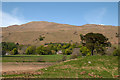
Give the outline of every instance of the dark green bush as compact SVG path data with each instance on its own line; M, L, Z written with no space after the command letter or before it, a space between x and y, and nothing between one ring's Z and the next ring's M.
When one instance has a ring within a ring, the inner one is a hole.
M11 52L12 55L14 55L18 54L18 51L15 47Z
M83 45L80 49L80 51L82 54L82 56L90 56L91 54L90 50L86 47L84 46Z
M42 55L50 55L55 54L56 51L55 50L51 50L51 47L47 46L48 47L40 46L36 49L36 53Z
M35 47L34 46L30 46L26 49L25 53L29 55L31 54L35 54Z
M65 55L68 55L72 54L72 50L68 49L65 49Z
M40 46L36 48L36 53L42 55L44 54L44 46Z
M9 51L14 50L12 49L17 48L17 45L15 43L11 42L4 42L0 43L2 44L2 50Z

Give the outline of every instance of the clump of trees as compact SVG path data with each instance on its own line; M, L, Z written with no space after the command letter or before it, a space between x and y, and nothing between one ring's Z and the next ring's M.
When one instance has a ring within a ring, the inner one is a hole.
M2 55L6 55L4 54L8 53L12 55L23 54L31 55L32 54L47 55L51 55L56 54L60 49L64 55L68 55L72 54L73 47L74 49L76 46L76 44L64 43L50 43L46 45L42 45L37 47L28 45L21 45L10 42L3 42L1 43L2 49Z
M45 55L51 55L56 54L60 49L64 55L68 55L72 54L72 52L73 48L77 47L76 44L64 43L50 43L50 44L38 46L37 48L32 48L30 45L26 50L26 54L32 54ZM34 50L34 51L33 52L33 50Z
M28 55L33 54L35 54L35 48L36 50L35 46L30 46L26 49L25 53Z
M63 54L70 55L72 52L72 48L69 46L72 44L66 43L68 44L64 43L66 44L59 44L61 43L51 44L53 43L49 44L45 47L42 45L38 47L37 46L36 52L37 54L44 55L49 55L56 54L57 51L62 50Z
M15 43L11 42L3 42L1 43L2 45L2 50L9 51L13 50L13 49L18 47Z
M8 52L11 54L15 54L13 55L18 54L18 52L18 50L17 52L18 46L20 44L16 44L12 42L1 42L2 50L2 55L5 55L7 51Z
M103 34L97 33L88 33L85 35L80 34L81 42L83 45L84 46L90 50L91 51L91 55L95 54L94 53L95 50L97 53L105 54L104 51L106 47L110 47L111 45L112 44L108 41L108 37L107 39Z
M43 45L38 47L37 46L36 52L37 54L42 55L48 55L52 54L52 52L50 48L48 47L44 47Z

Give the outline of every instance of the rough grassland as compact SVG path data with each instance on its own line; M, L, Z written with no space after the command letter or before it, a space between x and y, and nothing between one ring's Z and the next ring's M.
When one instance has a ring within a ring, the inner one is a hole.
M80 57L76 59L72 60L65 61L57 64L58 65L49 66L51 67L41 69L36 71L35 73L21 74L7 75L3 75L3 77L27 77L25 78L29 77L50 78L116 78L118 74L118 57L112 56L89 56L85 57Z
M8 56L3 56L2 58L2 62L57 62L58 61L59 62L63 57L63 55L10 55ZM66 56L67 58L68 60L70 57L70 55Z

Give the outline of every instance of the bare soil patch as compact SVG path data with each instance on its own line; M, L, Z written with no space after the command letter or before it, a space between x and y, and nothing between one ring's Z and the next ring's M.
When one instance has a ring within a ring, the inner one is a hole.
M39 69L45 68L49 66L56 64L52 62L53 63L47 62L42 63L40 62L4 62L6 63L2 63L2 72L3 76L5 74L14 74L25 73L29 73L30 71L30 73L35 71Z

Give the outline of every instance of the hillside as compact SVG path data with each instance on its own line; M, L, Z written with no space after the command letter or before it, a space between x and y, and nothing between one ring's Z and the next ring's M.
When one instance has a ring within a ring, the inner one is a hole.
M116 33L118 33L118 27L116 26L103 25L89 24L84 25L80 26L71 25L65 24L61 24L52 22L40 21L32 21L34 22L25 23L27 24L18 25L14 25L6 27L3 27L2 30L2 41L13 42L19 43L22 44L27 44L38 45L51 42L55 43L58 42L80 42L80 38L79 35L81 34L85 34L89 32L101 33L105 35L107 37L108 37L111 42L111 43L116 44L118 43L118 39L116 37ZM39 41L38 39L40 35L45 36L45 39L43 41Z
M3 77L8 78L13 78L11 77L18 78L105 78L100 80L116 80L115 78L119 77L118 76L118 57L112 56L87 56L85 57L80 57L72 60L68 60L49 67L37 70L33 72L28 73L22 72L24 73L7 74L3 75ZM93 80L95 79L91 79L89 80ZM110 78L112 79L109 79Z
M49 67L46 69L39 70L39 72L43 72L44 73L39 76L41 78L116 78L118 74L118 63L117 58L119 57L109 56L88 56L86 57L80 57L72 60L66 61L54 66ZM35 74L34 78L36 76ZM63 74L64 73L66 74Z

